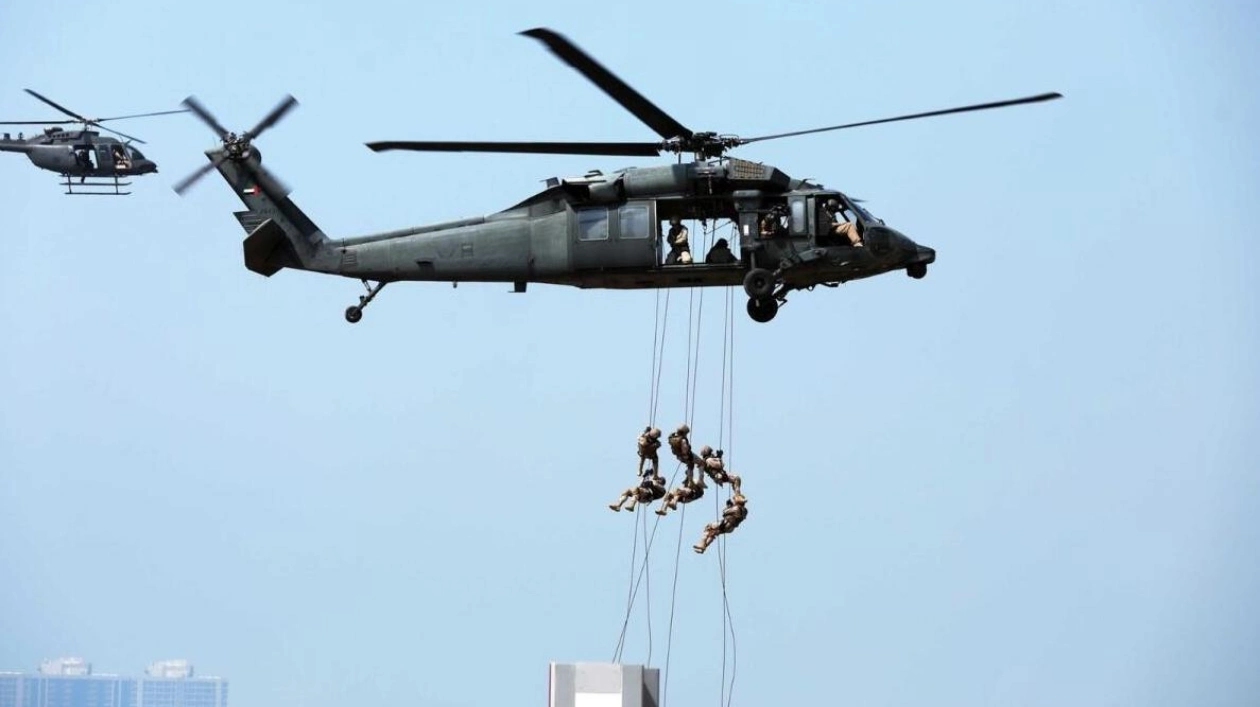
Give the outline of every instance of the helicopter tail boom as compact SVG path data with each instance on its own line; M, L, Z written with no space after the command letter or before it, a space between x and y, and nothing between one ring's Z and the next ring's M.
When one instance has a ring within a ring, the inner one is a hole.
M28 154L32 151L32 146L24 141L6 140L0 140L0 151L25 153Z
M243 243L244 260L248 269L268 277L286 267L295 269L334 272L338 261L328 238L316 224L283 193L276 192L268 180L259 178L259 156L256 152L248 158L254 169L248 169L231 159L216 160L219 156L215 151L206 154L246 207L246 211L236 212L236 217L248 235Z

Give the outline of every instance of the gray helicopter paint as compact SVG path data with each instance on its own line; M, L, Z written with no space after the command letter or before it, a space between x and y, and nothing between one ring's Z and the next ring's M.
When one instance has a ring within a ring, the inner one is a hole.
M206 153L212 164L196 170L174 188L180 194L213 168L221 173L248 208L236 215L248 234L243 245L246 267L267 277L286 267L361 279L369 292L344 313L353 324L384 285L396 281L511 282L518 293L530 282L589 288L639 288L744 285L750 318L767 323L791 291L841 283L899 270L916 279L925 275L936 254L886 225L842 192L788 176L774 166L727 156L728 150L755 142L906 120L1040 102L1063 97L1056 93L748 138L710 131L693 131L674 119L561 35L543 27L520 33L539 41L654 131L661 141L603 142L389 141L366 143L370 150L655 156L668 152L694 155L691 163L590 172L580 177L548 179L544 190L496 214L334 241L327 238L287 197L287 190L263 166L251 142L297 103L289 95L253 128L239 135L226 129L190 95L183 103L220 137L224 148ZM693 264L663 264L663 222L674 217L701 221L705 226L732 223L735 230L726 264L705 264L706 254L692 250ZM862 242L855 245L830 227L836 210L822 211L834 199ZM763 235L761 225L768 216L776 224Z
M143 175L157 172L156 164L144 157L133 147L113 138L103 137L92 131L67 131L32 136L23 140L0 139L0 151L24 153L36 167L63 175L105 177ZM84 168L75 158L75 150L81 147L93 150L94 167ZM132 163L129 168L119 169L112 154L115 145L127 151Z
M247 231L246 254L255 240L254 265L266 261L273 265L375 281L532 282L590 288L633 288L739 285L748 265L650 265L626 267L615 258L579 265L574 255L579 247L616 245L615 238L601 243L579 243L575 207L566 201L556 213L530 216L530 205L546 202L552 188L503 213L331 241L286 195L270 193L242 166L228 158L216 167L248 209L249 218L241 218ZM810 237L781 238L754 245L752 238L741 237L741 242L769 252L773 260L789 260L796 264L783 271L783 282L801 287L859 279L920 263L933 263L935 252L874 221L867 226L868 252L859 253L848 247L818 247ZM636 185L640 192L677 188L678 169L648 168ZM670 202L675 209L694 201L669 197L652 201L634 200L609 208L610 220L622 204L653 204L652 222L656 222L661 202ZM585 177L574 181L580 186L614 183L635 172L628 170L597 181ZM793 182L811 194L837 194L803 182ZM246 161L250 170L259 170L261 155L255 150ZM209 151L206 156L213 161L221 151ZM639 243L660 243L657 236ZM686 171L694 182L697 169ZM706 168L698 179L709 179ZM271 267L250 267L260 272Z

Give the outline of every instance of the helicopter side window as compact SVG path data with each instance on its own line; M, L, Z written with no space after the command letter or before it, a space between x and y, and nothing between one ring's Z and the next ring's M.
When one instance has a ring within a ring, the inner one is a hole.
M792 199L790 206L790 230L792 234L805 234L808 232L807 219L807 208L805 199Z
M648 239L650 234L649 223L649 211L647 205L638 204L622 206L620 210L619 235L620 239Z
M578 238L582 241L594 241L607 240L609 236L608 231L608 211L605 207L597 209L586 209L577 211L578 221Z

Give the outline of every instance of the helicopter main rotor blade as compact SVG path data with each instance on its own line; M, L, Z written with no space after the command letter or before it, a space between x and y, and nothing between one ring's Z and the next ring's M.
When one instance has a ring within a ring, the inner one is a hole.
M182 196L191 186L219 165L223 161L224 157L221 153L212 160L203 165L188 176L176 184L173 188L176 193Z
M1024 98L946 109L875 120L846 124L822 128L740 139L740 145L761 141L870 125L894 122L949 114L983 110L1051 100L1063 97L1060 93L1052 92Z
M0 121L0 125L49 125L72 124L76 124L81 121L67 120L57 120L55 121Z
M107 121L127 119L165 115L190 112L186 107L185 109L164 111L122 116L95 119L93 122L98 123Z
M519 33L526 36L540 40L561 59L582 74L663 138L668 139L680 137L691 138L693 133L592 58L563 36L547 28L536 28Z
M146 142L138 138L126 134L100 125L95 121L90 121L90 124L95 126L101 130L115 134L128 140L142 144L147 144Z
M243 135L244 139L249 140L256 138L263 132L275 124L290 110L299 102L291 95L287 95L283 100L252 129L248 131Z
M574 142L468 142L434 141L425 142L409 141L382 141L365 144L375 152L395 150L450 152L490 152L513 153L602 155L627 156L658 156L662 146L658 143Z
M58 110L77 119L80 122L88 123L90 120L56 103L44 96L30 89L23 89L29 94Z
M196 100L192 95L183 100L183 104L211 128L221 139L226 140L229 133L200 102Z

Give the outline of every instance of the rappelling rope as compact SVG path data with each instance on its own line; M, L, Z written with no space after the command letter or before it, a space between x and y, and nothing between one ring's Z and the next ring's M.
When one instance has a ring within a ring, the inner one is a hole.
M663 316L660 315L660 290L657 289L657 311L658 315L654 327L653 358L653 379L651 383L651 397L649 416L649 425L655 425L660 398L660 379L664 364L665 335L667 326L670 300L670 292L666 289L664 312ZM659 338L659 352L657 345Z
M697 388L696 382L699 366L699 358L703 312L704 290L701 288L698 306L694 308L696 315L694 327L689 314L694 310L689 303L688 374L688 388L685 392L685 406L689 423L694 420ZM662 707L664 707L668 694L668 683L670 664L672 653L672 639L683 533L685 526L685 516L686 504L682 504L674 565L674 573L671 597L670 619L667 637L667 654L661 694ZM717 228L706 228L706 236L709 241ZM692 288L692 296L694 301L694 288ZM694 350L691 346L694 337ZM721 424L718 432L721 436Z
M649 409L649 427L654 426L660 398L659 392L661 375L664 365L663 355L665 346L670 299L670 292L666 290L664 310L662 315L660 288L656 292L656 306L654 316L654 335L652 349L652 366L650 382ZM615 650L612 662L617 662L624 651L625 640L638 586L636 581L637 549L640 525L646 537L646 521L638 511L639 506L637 503L627 594L626 612ZM646 565L650 543L645 543L644 570ZM649 614L649 647L650 643L650 612ZM643 570L639 570L640 579L643 575Z
M719 536L718 544L719 568L723 600L723 668L722 689L724 698L719 707L729 707L732 698L737 660L736 640L730 609L726 583L726 540L724 536ZM734 288L728 288L726 303L726 320L724 325L723 378L722 413L723 420L729 427L729 437L720 434L720 440L728 439L733 446L733 407L734 349ZM728 687L726 680L726 639L728 629L730 634L731 656L731 679ZM732 456L728 448L725 453L728 459ZM730 414L726 415L728 404L730 408ZM728 357L730 365L728 370L727 363Z

